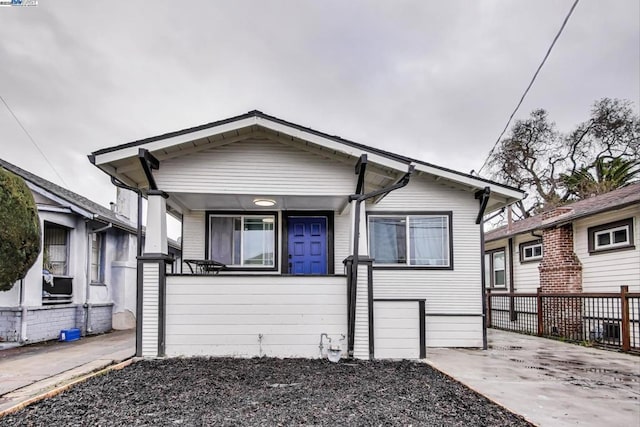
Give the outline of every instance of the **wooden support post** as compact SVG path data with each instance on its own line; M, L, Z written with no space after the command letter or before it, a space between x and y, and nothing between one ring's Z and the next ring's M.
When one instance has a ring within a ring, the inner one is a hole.
M492 315L491 294L491 289L487 289L486 298L487 300L486 327L489 328L492 326Z
M622 351L626 352L630 351L630 326L629 303L627 295L628 293L628 286L621 286L620 296L622 316L622 323L621 327L622 339Z
M544 332L543 313L543 305L542 301L541 288L537 288L536 292L537 306L537 335L541 337L541 335L542 337Z

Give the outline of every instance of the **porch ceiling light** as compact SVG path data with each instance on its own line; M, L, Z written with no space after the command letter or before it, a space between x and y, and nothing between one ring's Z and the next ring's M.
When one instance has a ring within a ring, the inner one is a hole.
M256 206L265 207L271 207L276 205L276 201L271 199L262 198L258 198L253 200L253 202Z

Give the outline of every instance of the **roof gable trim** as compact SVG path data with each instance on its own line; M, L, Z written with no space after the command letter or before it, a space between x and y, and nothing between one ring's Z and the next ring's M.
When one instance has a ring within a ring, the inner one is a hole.
M492 191L513 200L520 200L525 194L520 190L478 177L475 177L396 154L326 134L322 132L295 124L263 113L259 111L252 111L245 114L227 119L199 126L124 144L114 147L96 151L89 156L91 162L98 166L125 158L136 156L140 147L152 151L161 150L175 145L209 137L215 134L231 132L254 125L309 142L358 158L365 152L368 156L370 161L403 172L408 165L414 164L417 170L469 186L473 189L481 189L489 185Z
M90 219L94 219L94 214L68 201L27 180L25 180L29 188L33 191L57 203L63 207L69 208L72 212L80 215L86 218Z

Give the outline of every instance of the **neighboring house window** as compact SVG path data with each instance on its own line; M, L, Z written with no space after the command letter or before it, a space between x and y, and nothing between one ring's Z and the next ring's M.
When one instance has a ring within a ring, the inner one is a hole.
M376 266L412 266L449 268L452 264L451 259L451 239L450 214L385 215L369 215L369 228L371 255Z
M543 246L541 241L537 240L537 241L522 243L520 245L520 261L522 262L537 261L542 259L543 255Z
M489 288L506 288L506 274L505 249L500 249L485 253L485 286Z
M596 253L601 251L634 248L633 235L633 218L588 228L588 245L590 253Z
M104 281L103 270L103 245L104 235L101 233L93 233L91 239L91 282L97 283L101 283Z
M52 274L57 275L68 275L68 259L69 247L68 243L69 233L67 228L45 222L44 229L43 268L47 270Z
M266 215L210 215L208 224L209 240L208 254L210 259L225 263L228 267L269 268L276 268L275 256L276 250L276 214Z

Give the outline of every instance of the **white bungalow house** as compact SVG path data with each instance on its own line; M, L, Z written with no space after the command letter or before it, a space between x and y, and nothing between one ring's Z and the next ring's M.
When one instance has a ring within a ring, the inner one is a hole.
M42 233L42 252L23 280L17 283L8 291L0 292L0 341L7 343L32 343L56 339L62 329L79 328L83 335L101 333L116 329L135 328L136 299L137 213L136 195L126 190L118 191L118 202L111 210L1 159L0 166L24 179L36 202ZM177 253L175 241L170 251Z
M329 347L340 346L345 355L358 358L424 358L427 346L483 347L482 215L519 200L524 194L517 189L319 132L255 111L232 118L96 151L89 156L93 164L120 182L143 191L148 199L147 240L137 268L143 297L137 354L146 357L190 355L234 356L321 357ZM182 219L182 250L184 262L178 274L164 274L167 251L165 215L167 211Z

